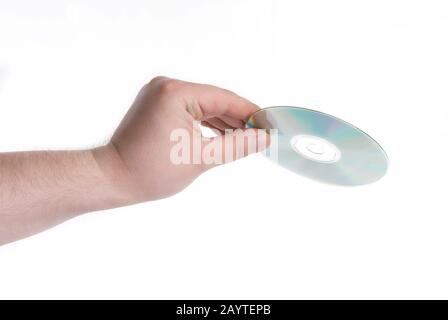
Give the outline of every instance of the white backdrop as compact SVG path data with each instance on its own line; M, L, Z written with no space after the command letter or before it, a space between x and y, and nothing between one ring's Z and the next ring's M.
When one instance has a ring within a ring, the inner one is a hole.
M387 298L448 298L448 208L446 197L448 150L448 3L444 1L323 1L270 1L266 0L220 1L73 1L32 1L0 0L0 147L1 151L90 147L105 141L123 116L140 87L152 77L161 74L197 82L209 83L228 88L264 107L284 104L313 108L338 116L364 129L383 145L392 163L386 178L366 187L346 188L324 185L293 174L256 155L206 173L185 191L169 199L82 216L52 230L0 248L0 298Z

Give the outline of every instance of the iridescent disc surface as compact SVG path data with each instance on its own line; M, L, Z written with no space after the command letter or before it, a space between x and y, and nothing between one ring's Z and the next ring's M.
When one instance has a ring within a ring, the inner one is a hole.
M362 185L374 182L384 176L388 167L388 159L386 154L379 144L366 133L345 121L321 112L303 108L283 106L266 108L256 112L248 119L247 126L251 128L268 129L277 129L277 138L272 135L271 144L266 153L270 158L282 166L296 173L315 180L332 184L349 186Z

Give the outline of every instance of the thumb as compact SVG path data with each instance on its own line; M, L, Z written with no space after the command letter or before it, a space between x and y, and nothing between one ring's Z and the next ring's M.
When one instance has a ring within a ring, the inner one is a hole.
M245 129L225 130L225 134L212 138L203 138L202 158L206 168L216 166L216 165L228 163L247 156L251 154L265 150L269 145L270 141L269 136L265 130L249 128L251 129Z

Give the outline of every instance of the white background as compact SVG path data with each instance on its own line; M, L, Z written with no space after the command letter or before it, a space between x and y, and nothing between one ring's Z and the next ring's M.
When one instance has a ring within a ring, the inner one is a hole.
M192 81L209 83L228 88L264 107L284 104L313 108L338 116L364 129L383 145L392 163L386 178L367 187L347 188L324 185L293 174L257 155L206 173L184 192L169 199L82 216L44 233L0 248L0 298L417 298L448 298L448 215L447 194L448 168L448 3L444 1L323 1L269 1L265 0L221 1L40 1L0 0L0 147L1 151L92 147L106 140L127 110L139 88L152 77L161 74Z

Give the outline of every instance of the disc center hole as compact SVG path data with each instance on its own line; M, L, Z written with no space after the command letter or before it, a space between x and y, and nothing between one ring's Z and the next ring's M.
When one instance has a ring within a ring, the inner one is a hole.
M327 140L316 136L308 135L297 135L291 138L291 145L296 152L300 155L310 160L323 163L332 163L336 162L340 159L341 155L340 151L334 144Z
M312 142L306 146L307 150L315 154L320 155L324 153L325 153L325 149L323 145L318 143Z

